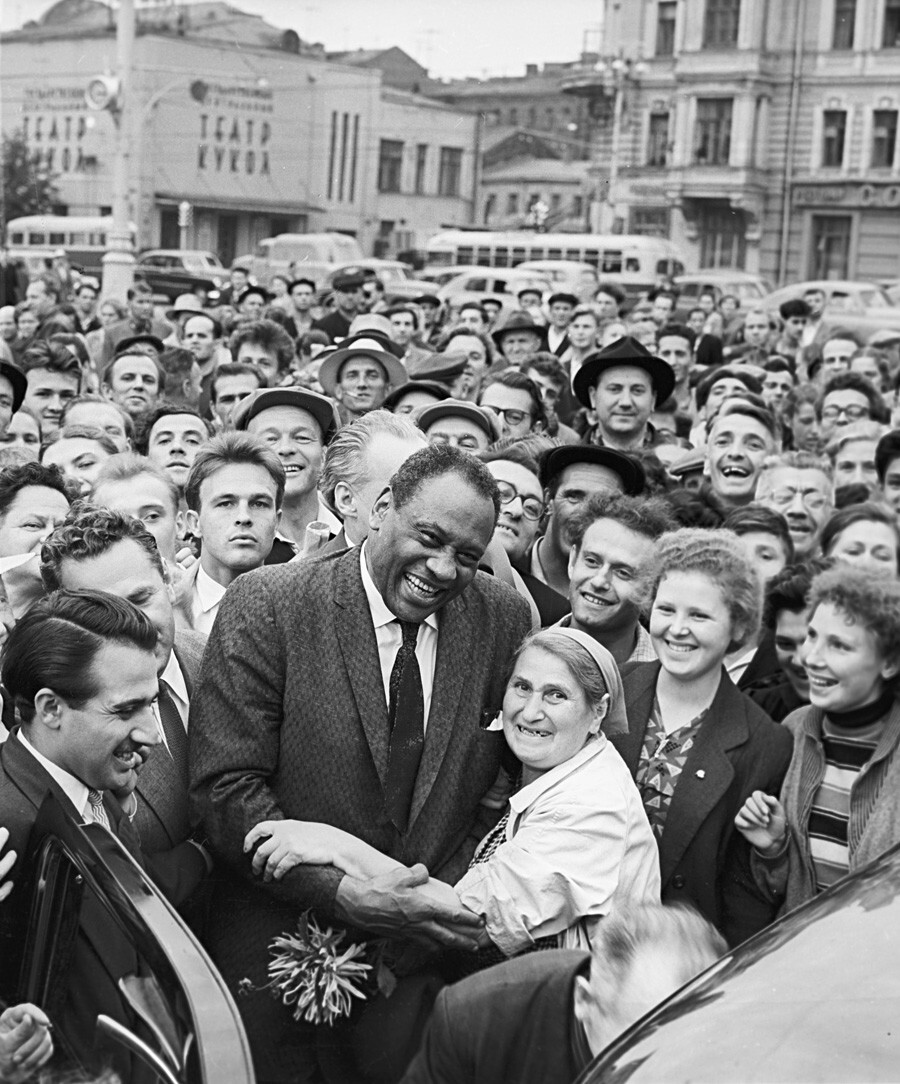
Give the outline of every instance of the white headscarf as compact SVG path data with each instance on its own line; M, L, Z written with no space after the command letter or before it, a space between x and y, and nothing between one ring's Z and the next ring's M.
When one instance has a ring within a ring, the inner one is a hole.
M609 695L609 707L602 725L603 732L608 735L624 733L628 733L628 723L624 700L624 691L618 667L611 653L589 634L565 626L555 625L549 631L567 636L585 649L595 662L601 673Z

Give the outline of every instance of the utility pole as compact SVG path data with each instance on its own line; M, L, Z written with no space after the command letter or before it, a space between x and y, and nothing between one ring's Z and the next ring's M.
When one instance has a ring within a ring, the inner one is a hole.
M122 301L133 284L135 260L130 225L129 200L132 130L132 72L135 30L134 0L119 0L117 16L117 77L118 83L117 108L114 114L116 125L116 143L114 164L112 201L113 227L107 238L107 251L103 258L103 295Z

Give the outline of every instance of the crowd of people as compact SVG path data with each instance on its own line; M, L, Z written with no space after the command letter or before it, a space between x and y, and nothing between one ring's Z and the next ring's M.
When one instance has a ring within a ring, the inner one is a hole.
M600 280L584 295L523 290L511 311L492 297L449 311L436 295L392 299L371 271L343 270L326 289L300 274L260 286L237 266L219 297L181 296L165 313L139 280L121 305L90 279L42 272L0 308L0 665L4 726L0 757L0 1079L27 1080L47 1062L131 1077L129 1063L96 1047L92 1022L100 1011L130 1027L133 1013L116 982L143 966L88 892L65 981L48 1005L23 1004L17 981L31 913L30 833L49 792L77 823L99 824L116 836L189 923L238 1000L260 1081L570 1081L611 1038L717 957L900 841L900 707L900 427L900 336L877 332L868 343L830 318L819 289L765 311L708 291L687 308L666 283L638 300ZM332 1026L298 1019L266 989L270 944L307 912L360 943L379 944L395 981Z

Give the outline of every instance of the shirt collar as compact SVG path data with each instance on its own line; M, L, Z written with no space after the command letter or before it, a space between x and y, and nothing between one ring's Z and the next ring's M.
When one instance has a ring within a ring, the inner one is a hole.
M29 742L20 727L18 737L22 744L61 788L81 816L84 816L88 801L89 788L81 781L51 761L41 753Z
M227 589L207 574L201 565L198 569L195 583L197 595L201 609L205 614L213 609L221 600L225 594Z
M518 815L526 809L543 793L555 785L583 764L601 753L608 743L606 736L601 731L596 737L588 741L582 749L566 761L545 772L536 779L511 795L509 800L512 813Z
M165 682L173 694L185 704L189 704L189 699L185 677L173 649L170 654L168 662L164 670L160 676L160 680Z
M367 599L375 629L379 628L399 620L396 616L387 606L375 585L367 566L366 553L366 542L360 546L360 566L363 586ZM437 631L438 625L436 614L430 614L423 623Z

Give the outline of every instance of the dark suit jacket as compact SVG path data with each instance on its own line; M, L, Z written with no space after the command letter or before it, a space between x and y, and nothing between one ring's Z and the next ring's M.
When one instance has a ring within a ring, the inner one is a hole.
M129 1024L116 984L119 977L138 971L138 961L133 949L98 900L88 893L83 897L79 934L76 938L66 988L56 991L55 1005L42 1007L57 1018L66 1036L83 1039L83 1046L76 1041L74 1055L89 1068L94 1063L94 1024L99 1011ZM24 868L32 828L46 794L51 791L77 823L82 817L58 785L18 739L16 731L0 747L0 823L10 831L9 847L17 852L13 892L0 909L0 996L8 1002L21 1000L17 987L30 901L28 869ZM205 865L198 849L186 844L178 863L169 863L161 870L142 853L136 832L116 801L106 800L106 809L113 832L174 904L185 899L205 875Z
M167 851L184 842L190 836L190 826L185 816L179 817L168 793L170 774L162 772L168 752L164 747L159 746L152 750L140 774L137 788L138 810L134 822L137 828L144 851L151 854ZM198 674L207 636L192 630L177 630L174 651L185 678L189 699Z
M344 314L336 310L319 320L313 322L312 329L324 331L333 342L337 339L342 339L348 336L351 322Z
M558 950L529 954L478 973L440 992L419 1052L405 1074L402 1084L571 1084L587 1062L586 1042L579 1046L573 1033L575 1025L573 993L576 976L589 972L590 956L587 952Z
M737 688L743 692L747 692L749 688L759 682L781 672L774 644L774 632L766 631L761 639L757 649L747 667L737 683Z
M202 820L213 852L227 868L214 899L210 933L213 957L232 984L244 976L264 978L270 937L295 926L298 909L314 906L321 919L332 922L334 898L342 873L331 867L301 866L267 886L253 877L242 839L258 821L281 817L322 821L338 826L406 864L422 861L433 875L451 883L461 875L489 821L479 821L479 802L496 778L504 743L501 733L481 730L482 712L501 706L508 663L530 625L528 608L512 589L479 572L465 592L441 610L435 678L423 753L413 797L409 830L400 836L385 813L383 787L388 764L389 724L375 635L361 577L358 547L326 558L258 569L238 578L223 599L193 696L189 731L192 801L196 817ZM271 1031L255 1045L271 1056L299 1035L298 1025L283 1011L287 1026L276 1044ZM260 1067L256 1070L267 1079L293 1079L288 1068ZM241 1007L254 1038L250 998ZM258 997L271 1006L268 993Z
M704 724L700 728L674 792L659 845L663 902L691 902L734 946L773 921L776 912L757 891L749 867L750 847L734 826L734 818L748 795L756 789L777 795L792 753L791 736L734 686L723 669L721 682ZM629 733L610 738L635 776L654 699L660 663L635 663L622 669Z

